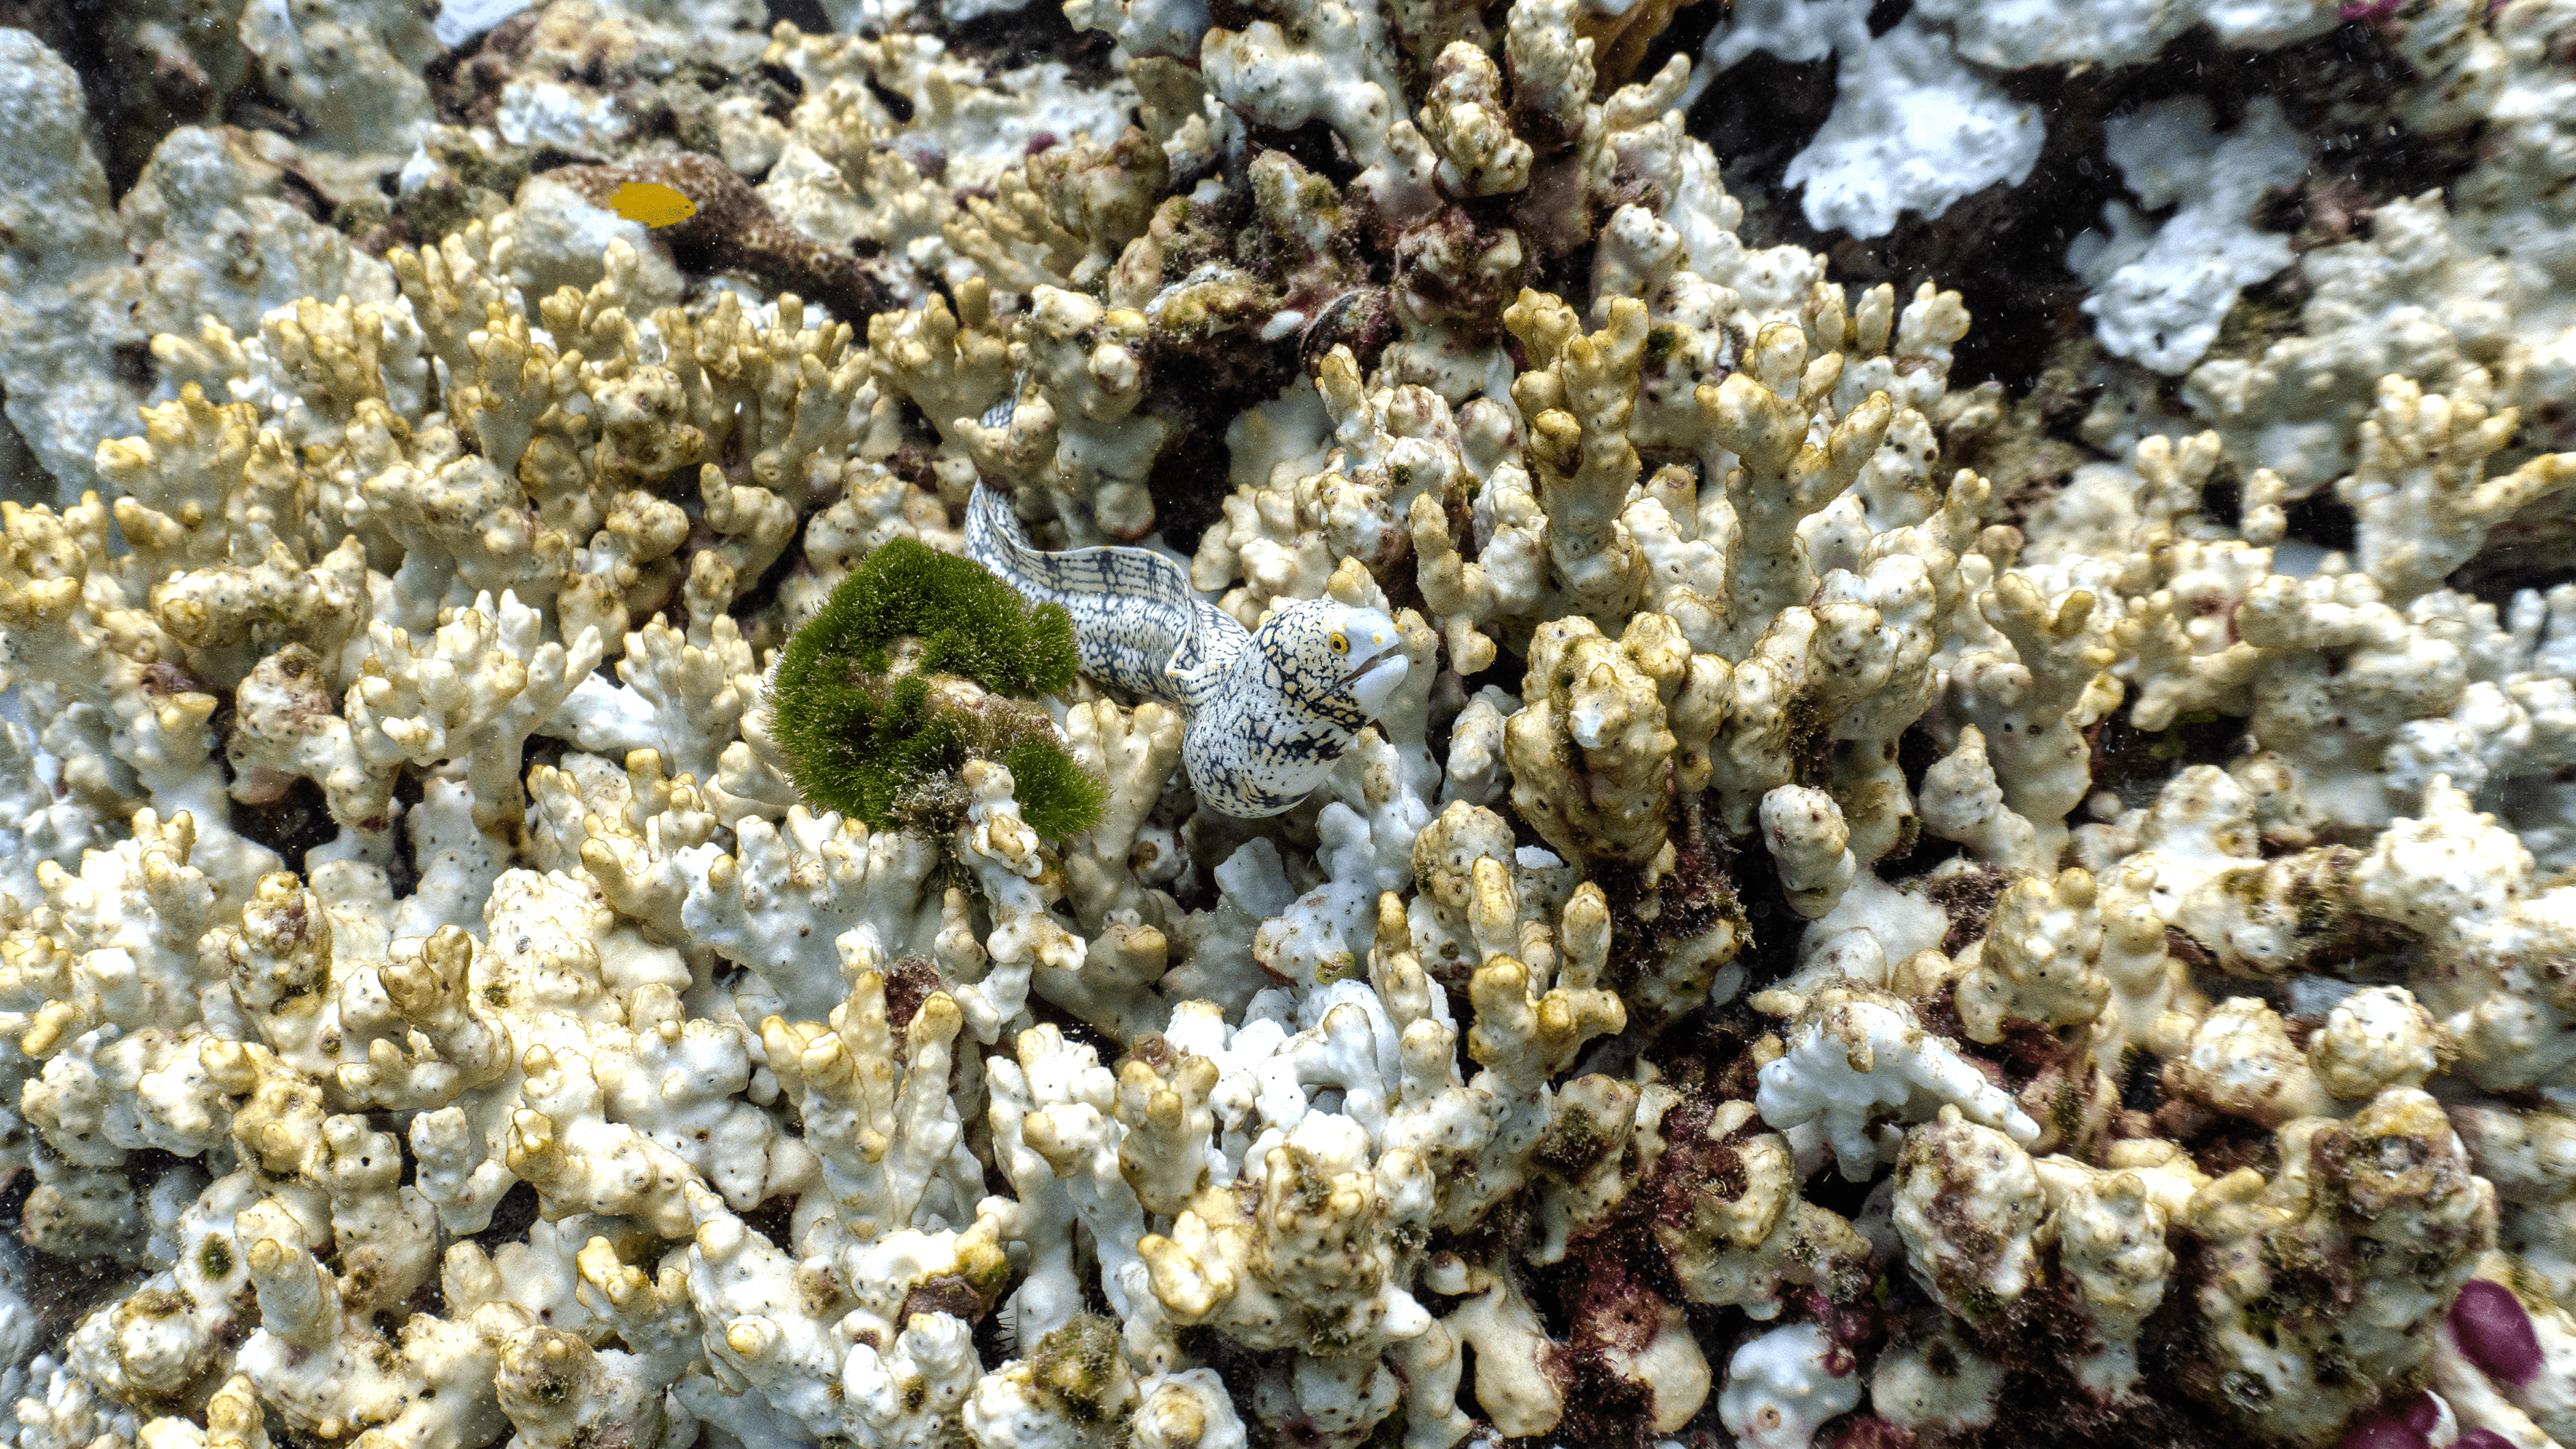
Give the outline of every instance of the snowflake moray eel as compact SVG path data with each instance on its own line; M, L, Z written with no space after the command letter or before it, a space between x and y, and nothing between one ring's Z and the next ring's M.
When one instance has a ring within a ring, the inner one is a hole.
M1180 707L1186 720L1183 763L1201 803L1228 816L1254 818L1280 814L1311 793L1405 678L1409 666L1393 621L1386 612L1319 599L1282 603L1253 631L1196 594L1179 563L1143 548L1107 546L1047 552L1032 547L1005 494L979 486L968 507L965 552L1032 601L1059 604L1071 614L1081 671L1095 680Z

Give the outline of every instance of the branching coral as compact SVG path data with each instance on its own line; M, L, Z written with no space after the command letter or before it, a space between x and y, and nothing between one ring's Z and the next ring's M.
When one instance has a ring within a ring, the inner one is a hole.
M2243 1168L2193 1196L2192 1225L2219 1256L2197 1304L2210 1328L2205 1361L2186 1382L2196 1391L2244 1415L2263 1432L2298 1442L2329 1440L2347 1416L2375 1401L2386 1385L2420 1372L2432 1345L2416 1329L2454 1294L2495 1233L2495 1190L2469 1170L2468 1158L2435 1102L2418 1090L2383 1091L2347 1124L2310 1119L2283 1127L2283 1172L2273 1181ZM2373 1271L2373 1264L2395 1260L2409 1263L2401 1277ZM2357 1241L2378 1245L2356 1256L2346 1245ZM2325 1378L2315 1377L2320 1361L2332 1364Z
M2536 1445L2569 1436L2575 1354L2576 593L2569 558L2563 3L2350 8L2333 40L2229 73L2224 140L2161 45L2283 46L2335 23L2330 7L1914 6L1744 4L1710 20L1709 57L1842 55L1834 113L1791 169L1812 214L1886 237L1866 255L1747 243L1784 202L1739 120L1774 91L1701 89L1667 3L1074 0L1087 39L1012 71L989 58L1057 23L976 0L831 8L842 33L562 0L524 16L407 13L305 0L199 30L120 14L78 70L0 30L0 377L26 448L0 436L0 1143L31 1249L0 1290L0 1394L20 1449L263 1449L271 1437L381 1449L789 1449L820 1444L1446 1448L1489 1440L1969 1449L2031 1442ZM2008 183L2082 189L2094 134L2139 203L2183 206L1990 309L2030 250ZM122 128L148 112L131 85L204 89L235 122L86 150L70 98L87 82ZM680 189L695 213L651 229L605 209L631 181ZM2369 94L2318 100L2359 54L2388 60Z

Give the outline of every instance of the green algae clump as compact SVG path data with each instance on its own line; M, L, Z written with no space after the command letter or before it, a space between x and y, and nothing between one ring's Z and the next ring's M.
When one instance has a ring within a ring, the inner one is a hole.
M826 605L787 644L771 687L775 739L787 754L795 784L808 800L883 829L909 827L941 835L961 821L969 801L959 774L970 759L994 761L1010 771L1023 819L1043 836L1078 834L1098 820L1106 788L1065 752L1050 716L1033 698L1069 688L1078 670L1070 618L1058 605L1033 606L979 564L902 538L876 548L834 591Z

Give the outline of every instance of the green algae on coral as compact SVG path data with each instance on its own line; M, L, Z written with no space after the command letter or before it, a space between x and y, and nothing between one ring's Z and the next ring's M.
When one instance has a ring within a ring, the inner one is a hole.
M789 641L771 685L776 739L788 755L795 784L808 800L882 828L945 829L961 817L967 801L958 773L969 759L995 760L1011 772L1024 820L1045 836L1075 834L1097 821L1105 788L1066 753L1046 712L1028 700L1069 687L1077 671L1070 619L1059 606L1031 606L979 564L900 538L875 549L835 590L823 609Z

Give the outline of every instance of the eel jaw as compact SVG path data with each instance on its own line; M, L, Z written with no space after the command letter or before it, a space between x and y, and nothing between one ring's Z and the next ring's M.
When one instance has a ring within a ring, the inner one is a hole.
M1356 661L1345 675L1341 686L1365 716L1373 719L1379 716L1387 701L1409 673L1409 660L1397 644L1390 642Z

